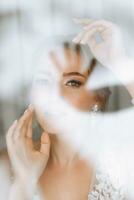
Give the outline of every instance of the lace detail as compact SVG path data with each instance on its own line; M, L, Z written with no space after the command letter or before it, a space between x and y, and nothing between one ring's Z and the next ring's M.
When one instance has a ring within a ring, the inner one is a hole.
M118 188L118 189L113 186L108 175L105 175L100 173L98 174L97 172L96 177L96 182L93 187L93 190L89 193L88 198L88 200L127 200L125 196L125 193L123 189L122 188Z

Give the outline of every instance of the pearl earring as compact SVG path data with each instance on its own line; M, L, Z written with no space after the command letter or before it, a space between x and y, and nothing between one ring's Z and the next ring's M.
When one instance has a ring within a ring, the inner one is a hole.
M91 112L96 113L97 113L101 111L101 109L98 104L96 104L91 108Z

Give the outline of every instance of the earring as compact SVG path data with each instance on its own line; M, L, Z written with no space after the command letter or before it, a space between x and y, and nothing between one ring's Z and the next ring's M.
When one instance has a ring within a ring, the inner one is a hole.
M101 112L101 109L98 104L96 104L91 108L91 112L96 113Z

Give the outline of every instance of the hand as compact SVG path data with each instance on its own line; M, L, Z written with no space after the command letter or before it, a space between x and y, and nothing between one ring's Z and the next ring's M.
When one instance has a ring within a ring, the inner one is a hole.
M28 181L28 182L32 181L32 182L36 183L41 175L46 166L49 156L50 146L50 142L49 137L47 133L43 133L41 137L41 146L39 151L35 151L32 138L32 124L33 112L33 108L30 106L24 113L22 117L18 121L15 121L8 131L6 137L8 152L12 166L14 172L15 178L15 180L24 182Z
M82 19L77 19L76 17L75 22L76 22L83 25L84 27L84 32L81 33L73 40L75 43L88 44L91 50L91 51L98 61L103 65L113 70L113 66L118 65L115 63L118 63L123 60L124 60L125 56L125 51L123 46L122 37L119 27L111 22L103 20L99 20L95 21L96 20ZM101 41L97 42L97 33L99 34L100 38Z

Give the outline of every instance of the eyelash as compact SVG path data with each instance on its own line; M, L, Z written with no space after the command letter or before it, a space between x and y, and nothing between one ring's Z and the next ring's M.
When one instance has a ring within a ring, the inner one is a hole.
M75 88L79 88L82 84L83 83L77 80L70 80L64 85Z

